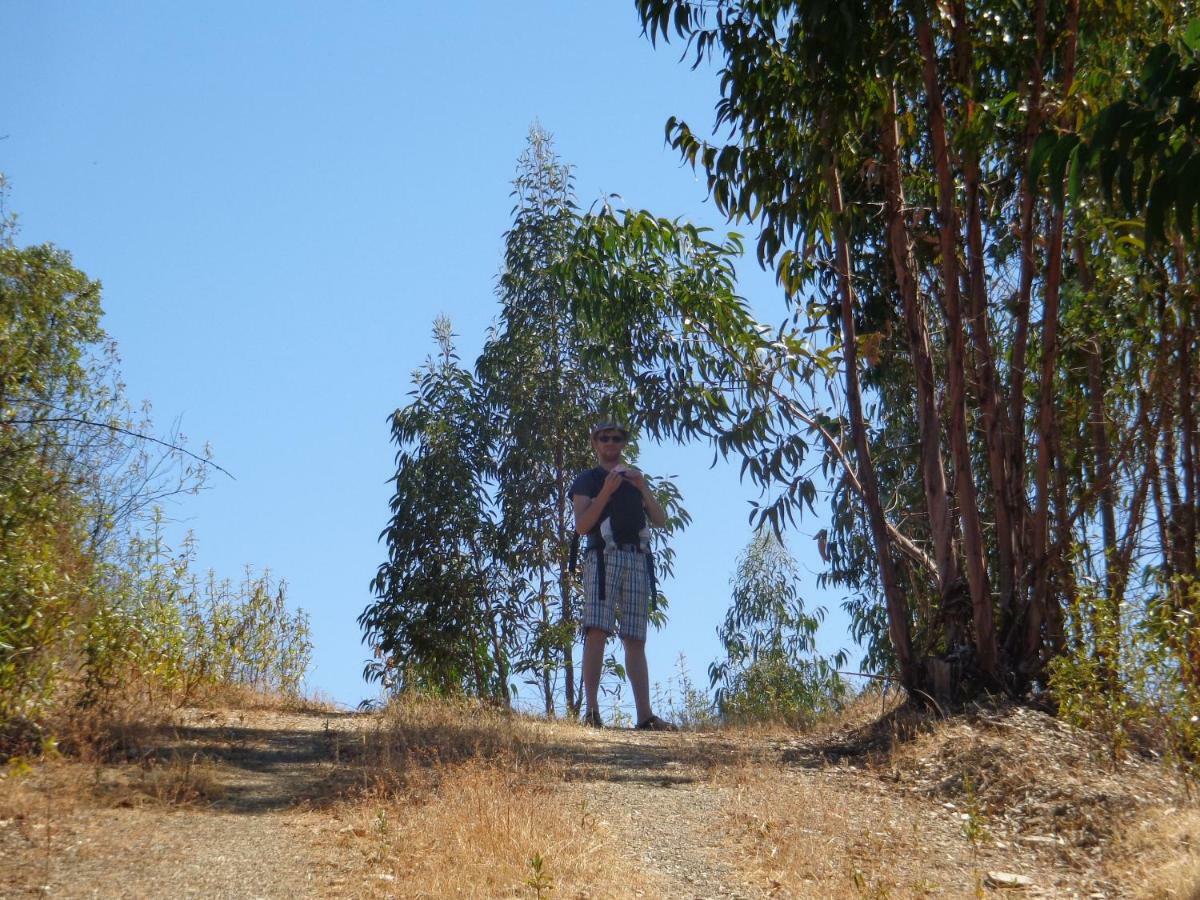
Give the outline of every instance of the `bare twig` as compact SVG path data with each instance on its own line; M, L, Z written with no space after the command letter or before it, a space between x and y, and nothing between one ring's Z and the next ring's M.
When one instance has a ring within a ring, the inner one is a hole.
M0 426L19 425L34 426L44 424L73 424L104 429L168 448L172 451L180 453L206 466L212 467L236 481L236 477L227 469L204 457L198 455L181 446L159 438L109 423L102 423L75 416L55 416L35 419L7 419L0 421Z

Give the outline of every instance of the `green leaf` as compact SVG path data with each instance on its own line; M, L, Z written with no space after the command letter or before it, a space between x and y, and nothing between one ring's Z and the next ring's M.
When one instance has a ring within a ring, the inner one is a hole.
M1182 169L1179 179L1180 187L1175 206L1177 225L1186 242L1193 243L1195 231L1195 212L1200 199L1200 155L1192 157Z
M1166 218L1171 206L1170 199L1171 181L1166 175L1158 177L1154 182L1149 193L1147 216L1147 242L1148 246L1165 237L1165 230Z
M1048 165L1049 177L1049 184L1052 198L1057 206L1062 206L1064 201L1063 192L1065 171L1068 164L1077 152L1081 142L1079 136L1075 134L1069 134L1062 137L1056 144L1051 152Z
M1040 176L1042 168L1048 156L1055 149L1060 139L1054 132L1045 131L1037 137L1031 150L1027 174L1031 181L1036 182Z
M1200 18L1192 20L1188 25L1184 33L1184 42L1188 48L1194 52L1200 53Z

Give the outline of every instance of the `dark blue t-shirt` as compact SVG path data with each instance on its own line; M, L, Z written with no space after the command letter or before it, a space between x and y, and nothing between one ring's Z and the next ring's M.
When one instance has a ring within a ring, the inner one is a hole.
M649 533L641 493L630 483L624 481L609 498L602 517L588 534L587 550L592 550L601 540L606 544L649 544ZM602 487L608 471L598 466L580 473L574 480L569 491L571 497L580 494L595 499Z

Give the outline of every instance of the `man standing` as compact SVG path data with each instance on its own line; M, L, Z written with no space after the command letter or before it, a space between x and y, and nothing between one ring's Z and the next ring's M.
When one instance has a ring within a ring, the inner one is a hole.
M625 666L635 703L639 730L675 730L674 726L654 715L650 705L648 669L645 652L650 601L654 590L654 563L650 550L648 524L662 528L666 523L666 512L649 489L644 473L624 464L622 456L629 435L625 426L607 420L591 427L591 444L599 465L579 474L570 487L578 535L587 537L583 574L584 604L581 627L584 637L583 668L582 674L587 709L583 720L588 726L603 727L598 705L598 694L605 644L618 625L625 652Z

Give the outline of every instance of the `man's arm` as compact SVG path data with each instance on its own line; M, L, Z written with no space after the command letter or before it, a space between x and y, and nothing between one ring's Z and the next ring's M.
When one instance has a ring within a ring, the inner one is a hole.
M614 471L607 474L599 492L594 498L583 494L573 494L572 499L575 513L576 525L575 531L580 535L586 535L594 528L601 518L610 497L620 485L623 479L620 474Z

